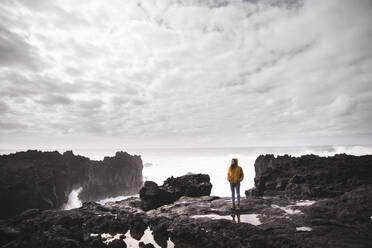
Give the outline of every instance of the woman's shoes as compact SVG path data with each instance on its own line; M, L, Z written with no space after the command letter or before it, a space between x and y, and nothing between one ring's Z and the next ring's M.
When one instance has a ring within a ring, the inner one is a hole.
M235 204L232 204L231 210L240 210L240 205L235 206Z

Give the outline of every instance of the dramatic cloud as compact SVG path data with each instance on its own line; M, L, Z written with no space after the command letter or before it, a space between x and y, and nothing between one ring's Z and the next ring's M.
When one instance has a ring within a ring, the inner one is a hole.
M39 0L17 1L4 0L0 2L0 114L0 146L4 148L23 147L82 147L227 146L370 143L372 135L372 2L367 0L291 1L287 0L239 1L210 0L108 1Z

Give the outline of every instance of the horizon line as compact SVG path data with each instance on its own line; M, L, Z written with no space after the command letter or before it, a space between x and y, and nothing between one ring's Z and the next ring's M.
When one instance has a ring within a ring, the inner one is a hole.
M20 150L24 151L31 150L46 150L50 151L59 150L112 150L125 151L125 149L144 149L149 150L147 149L162 150L168 150L191 149L225 149L230 148L228 149L234 148L238 149L247 148L286 148L309 147L327 147L331 146L336 147L342 146L340 147L363 146L372 146L372 142L371 144L328 144L306 145L279 145L275 146L271 145L247 146L207 146L185 147L104 147L100 148L78 147L68 148L64 147L56 148L45 148L37 147L39 148L34 147L30 148L0 148L0 150Z

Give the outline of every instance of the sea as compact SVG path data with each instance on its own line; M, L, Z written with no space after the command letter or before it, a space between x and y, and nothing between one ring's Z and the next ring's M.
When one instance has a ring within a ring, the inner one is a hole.
M149 180L153 181L160 185L169 177L175 177L184 175L190 173L203 173L209 175L213 186L211 195L222 196L230 196L230 188L227 179L227 171L232 158L238 158L238 163L243 169L244 175L244 179L241 184L241 195L244 195L244 191L254 187L254 180L255 174L254 163L257 157L262 154L284 155L299 156L309 154L313 154L321 156L330 156L343 153L354 155L361 155L372 154L372 145L351 145L349 146L307 146L285 147L235 147L213 148L118 148L92 149L55 149L62 153L67 150L72 150L74 154L88 157L93 160L101 160L106 156L114 156L117 151L125 151L133 155L140 155L144 164L143 173L144 181ZM81 203L78 198L78 194L81 189L76 189L70 194L70 198L64 209L69 209L79 207ZM119 196L114 198L102 199L100 203L124 199L129 196ZM16 149L1 149L0 154L7 154L16 152Z

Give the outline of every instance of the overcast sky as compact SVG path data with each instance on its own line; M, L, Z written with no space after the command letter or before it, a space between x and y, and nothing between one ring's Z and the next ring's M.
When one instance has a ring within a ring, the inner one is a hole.
M372 1L367 0L249 1L198 0L130 1L23 0L0 0L0 148L91 148L114 147L182 147L341 144L372 144Z

